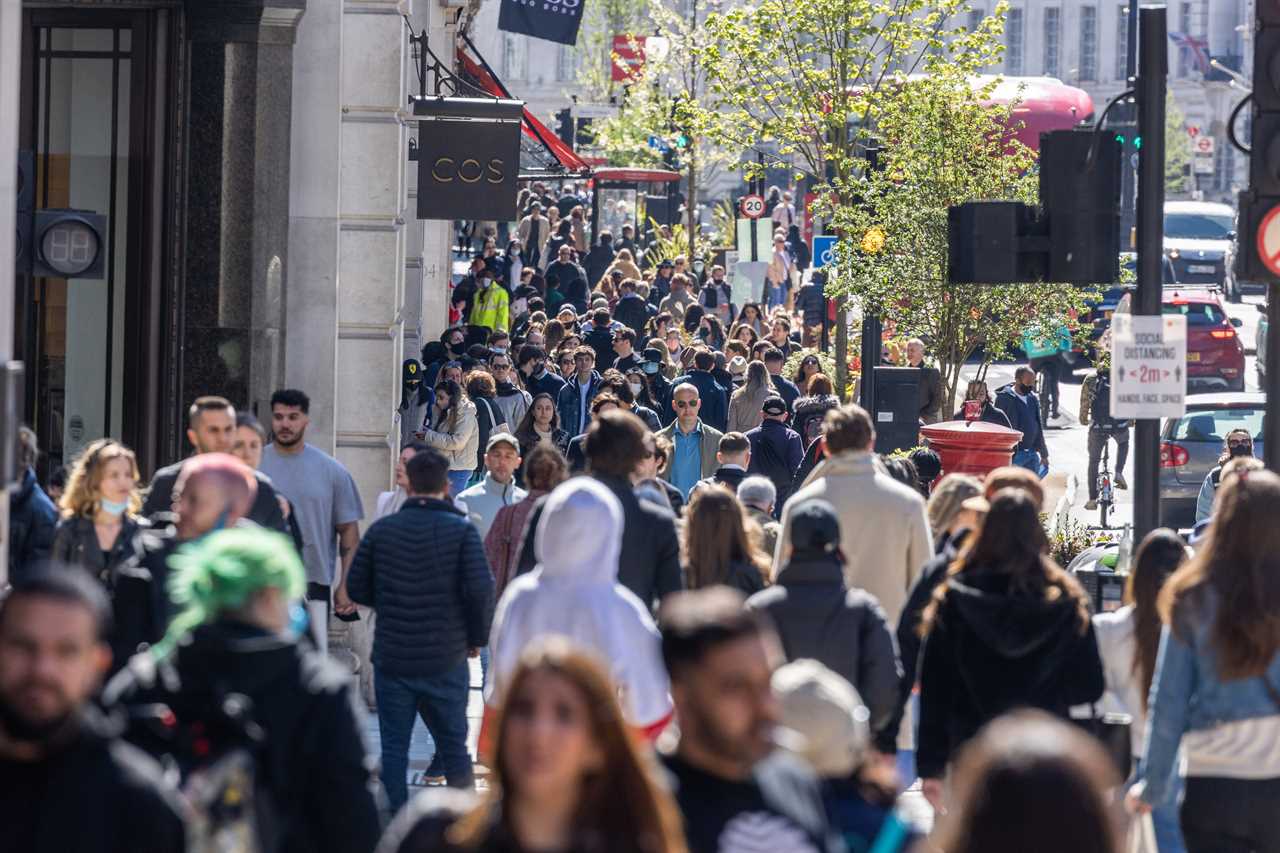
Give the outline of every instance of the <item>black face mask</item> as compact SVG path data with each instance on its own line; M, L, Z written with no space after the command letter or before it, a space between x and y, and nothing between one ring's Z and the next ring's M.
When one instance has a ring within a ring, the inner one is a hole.
M1030 394L1034 392L1034 384L1030 385L1026 385L1019 382L1017 386L1020 393L1024 395Z
M1246 457L1252 455L1252 447L1247 444L1242 445L1235 445L1229 446L1229 454L1233 457Z

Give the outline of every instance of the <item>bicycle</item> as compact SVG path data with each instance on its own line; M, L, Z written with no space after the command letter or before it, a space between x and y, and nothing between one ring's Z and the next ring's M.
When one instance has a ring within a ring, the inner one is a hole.
M1097 481L1098 496L1097 501L1100 513L1100 525L1102 529L1108 529L1108 517L1109 511L1114 502L1114 487L1113 478L1109 468L1109 449L1110 441L1105 441L1103 445L1100 460Z

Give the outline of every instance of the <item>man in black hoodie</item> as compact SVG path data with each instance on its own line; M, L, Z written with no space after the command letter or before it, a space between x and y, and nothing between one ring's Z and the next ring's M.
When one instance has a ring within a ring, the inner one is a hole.
M110 629L109 605L100 586L87 573L44 568L18 581L0 607L0 820L4 849L29 853L180 853L186 848L185 831L175 795L162 780L160 767L146 755L125 743L89 701L110 665L111 653L105 639Z
M559 283L559 289L564 295L566 304L572 304L579 315L585 314L588 309L587 299L590 288L584 269L573 261L573 249L566 244L559 248L556 260L547 267L546 276L548 282L553 276Z
M612 240L612 234L608 231L602 231L597 245L590 250L584 260L584 266L587 277L588 286L593 287L600 281L615 256Z

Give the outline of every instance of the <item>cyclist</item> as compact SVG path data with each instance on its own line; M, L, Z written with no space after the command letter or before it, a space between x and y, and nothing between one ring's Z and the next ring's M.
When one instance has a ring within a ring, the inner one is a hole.
M1116 488L1128 489L1122 472L1127 458L1129 446L1129 421L1111 417L1110 401L1110 353L1103 353L1100 357L1095 373L1085 379L1082 385L1079 418L1080 423L1089 425L1088 442L1088 476L1089 499L1085 506L1087 510L1097 509L1098 489L1098 469L1103 450L1109 440L1114 440L1117 446L1114 483Z

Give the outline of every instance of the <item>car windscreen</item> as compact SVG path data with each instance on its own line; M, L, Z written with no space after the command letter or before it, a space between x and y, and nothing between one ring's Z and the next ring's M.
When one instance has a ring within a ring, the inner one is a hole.
M1172 436L1173 440L1212 442L1221 445L1228 433L1234 429L1246 429L1255 440L1260 442L1264 409L1233 408L1227 409L1189 412L1177 421Z
M1211 303L1189 302L1164 303L1162 310L1165 315L1181 315L1186 317L1188 327L1208 327L1222 325L1225 319L1225 315L1219 307Z
M1234 227L1233 217L1226 215L1214 215L1198 213L1167 213L1164 218L1164 234L1165 238L1191 239L1228 240Z

